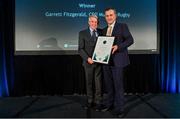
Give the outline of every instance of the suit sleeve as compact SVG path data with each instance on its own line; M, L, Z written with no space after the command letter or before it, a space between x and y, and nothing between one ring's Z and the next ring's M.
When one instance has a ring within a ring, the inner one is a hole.
M125 48L127 48L134 43L134 40L129 30L127 25L125 23L123 26L123 37L124 41L122 43L117 46L119 46L119 50L121 50Z
M78 48L78 52L83 59L83 60L87 61L88 57L88 56L85 50L84 51L85 43L85 42L83 38L83 34L80 32L79 31L79 35Z

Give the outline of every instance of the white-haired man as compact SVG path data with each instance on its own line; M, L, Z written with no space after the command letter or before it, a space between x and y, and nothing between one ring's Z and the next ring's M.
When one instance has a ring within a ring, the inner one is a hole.
M79 44L78 51L83 60L83 64L85 71L86 83L87 99L87 103L86 108L91 108L95 106L96 108L96 110L102 98L101 89L101 79L102 75L101 64L96 63L90 58L92 57L96 42L98 36L101 35L101 30L97 28L98 26L98 17L95 15L91 15L90 17L89 15L88 21L89 27L86 29L79 32Z

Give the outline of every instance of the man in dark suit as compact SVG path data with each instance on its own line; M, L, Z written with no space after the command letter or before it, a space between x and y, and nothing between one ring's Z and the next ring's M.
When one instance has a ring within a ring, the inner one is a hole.
M86 107L89 108L93 107L94 106L98 106L102 98L101 93L101 78L102 74L101 65L97 63L93 62L94 61L90 58L92 57L96 42L98 36L102 34L100 33L103 32L99 29L97 29L98 23L98 17L94 15L90 16L89 17L89 22L88 20L89 28L86 29L79 32L79 44L78 51L83 60L83 64L85 71L86 82L87 98L87 103Z
M105 11L105 18L108 25L108 26L103 29L103 35L106 36L114 36L115 38L115 40L112 49L112 53L111 58L108 65L104 65L103 67L104 81L107 93L107 97L104 101L104 106L103 111L107 111L108 110L113 109L113 114L117 115L122 114L123 110L124 98L123 79L123 69L130 63L128 55L128 51L127 48L131 45L132 45L134 41L132 36L128 29L127 25L122 23L118 23L116 20L117 16L116 15L116 10L112 8L107 8Z

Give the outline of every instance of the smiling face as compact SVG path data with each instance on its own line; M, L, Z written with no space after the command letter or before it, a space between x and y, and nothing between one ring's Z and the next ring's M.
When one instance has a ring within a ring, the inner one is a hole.
M115 11L112 9L108 9L110 10L105 11L105 18L108 25L110 25L114 23L114 20L115 22L117 17Z
M89 17L89 22L88 20L89 27L93 29L94 30L97 28L98 24L98 19L95 17Z

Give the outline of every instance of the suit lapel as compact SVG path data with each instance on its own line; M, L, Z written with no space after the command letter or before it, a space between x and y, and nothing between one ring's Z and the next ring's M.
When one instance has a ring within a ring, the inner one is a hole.
M90 30L89 27L86 31L86 33L89 39L90 38L91 38Z
M115 32L118 30L117 27L117 21L115 24L112 32L112 36L115 36Z
M108 26L104 28L103 35L106 36Z
M116 22L113 29L112 34L112 36L115 36L115 34L118 29L117 27L119 26L117 24L119 23ZM103 35L106 35L108 27L108 26L104 28L104 32Z

